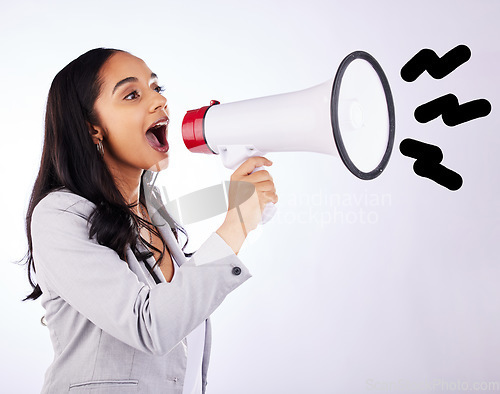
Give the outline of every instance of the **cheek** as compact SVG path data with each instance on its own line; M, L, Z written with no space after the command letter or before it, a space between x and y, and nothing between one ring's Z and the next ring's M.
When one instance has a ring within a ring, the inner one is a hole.
M158 152L151 148L147 140L143 131L142 119L135 121L129 117L125 122L123 119L117 119L107 128L107 141L109 154L113 156L116 161L138 168L149 169L153 171L160 171L168 166L168 154Z
M137 145L144 137L142 130L143 126L141 117L128 113L122 114L118 111L114 111L106 118L105 127L104 127L108 143L113 150L118 151L122 150L124 148L136 146L136 148L140 148Z
M100 115L101 123L104 133L105 149L112 160L116 163L121 163L126 165L144 169L150 169L155 172L168 167L168 154L155 151L149 145L145 136L144 127L144 114L140 111L136 110L134 111L112 107L100 106L98 114Z
M129 161L134 161L144 155L145 151L148 147L146 144L147 142L141 132L141 128L129 123L120 124L116 123L107 130L108 134L108 138L107 140L110 152L119 158Z
M141 116L140 111L134 110L125 106L106 101L97 101L95 108L105 133L104 137L110 140L116 140L123 136L127 135L131 137L133 132L139 133L143 126L142 123L143 119Z

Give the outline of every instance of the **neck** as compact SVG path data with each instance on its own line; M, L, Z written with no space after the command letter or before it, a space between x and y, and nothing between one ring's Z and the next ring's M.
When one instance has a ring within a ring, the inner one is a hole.
M116 167L107 165L114 179L116 185L118 189L127 203L131 205L134 204L138 204L140 196L140 189L141 177L144 170L137 170L136 168L128 170L124 170L123 168L117 169Z

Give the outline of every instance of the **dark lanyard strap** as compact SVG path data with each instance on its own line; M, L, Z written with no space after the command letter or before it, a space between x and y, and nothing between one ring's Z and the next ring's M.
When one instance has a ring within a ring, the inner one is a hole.
M152 252L149 251L145 252L140 252L136 249L135 248L134 253L138 261L142 261L148 271L151 275L155 282L157 284L161 283L160 279L159 278L153 270L152 266L146 261L149 257L153 256Z
M143 260L143 262L145 265L149 273L150 273L154 280L156 284L162 283L158 277L155 272L154 272L152 268L146 260Z

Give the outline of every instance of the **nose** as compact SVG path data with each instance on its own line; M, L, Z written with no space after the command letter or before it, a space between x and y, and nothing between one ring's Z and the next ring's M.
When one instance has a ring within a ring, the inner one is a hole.
M159 93L153 91L152 94L151 108L151 112L156 112L156 111L161 109L165 109L167 105L167 100L164 96Z

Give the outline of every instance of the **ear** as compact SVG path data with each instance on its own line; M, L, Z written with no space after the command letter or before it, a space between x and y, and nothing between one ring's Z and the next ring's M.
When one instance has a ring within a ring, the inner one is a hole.
M91 136L94 143L95 144L99 143L98 142L103 140L104 134L104 130L99 126L93 125L89 123L87 123L89 132Z

